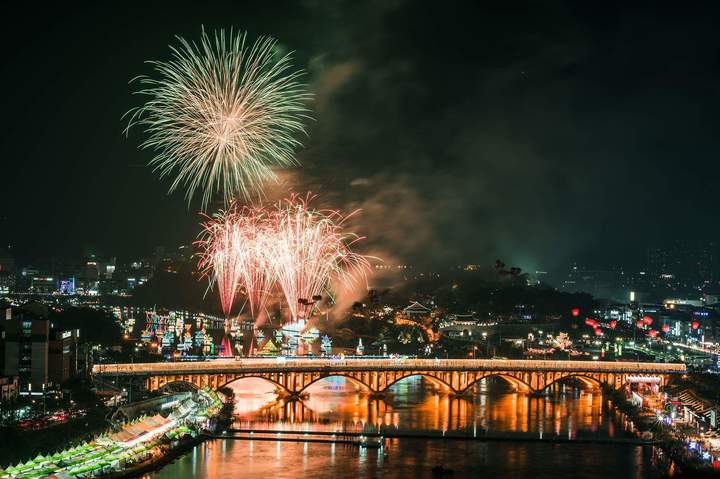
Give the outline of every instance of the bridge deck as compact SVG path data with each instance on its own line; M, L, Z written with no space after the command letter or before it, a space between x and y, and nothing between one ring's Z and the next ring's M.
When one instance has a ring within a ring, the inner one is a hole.
M685 364L677 363L619 362L584 361L511 360L458 359L347 359L343 360L323 359L300 359L283 361L262 359L229 359L195 362L173 362L95 365L92 373L96 375L118 376L135 375L144 376L159 375L214 374L285 372L304 372L393 371L518 371L546 372L551 371L565 371L594 373L681 374L687 373Z

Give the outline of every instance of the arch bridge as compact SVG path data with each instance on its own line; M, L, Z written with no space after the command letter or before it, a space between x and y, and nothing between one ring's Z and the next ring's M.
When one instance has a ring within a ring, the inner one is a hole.
M630 382L654 383L663 386L671 376L686 373L686 365L678 363L518 360L450 359L347 359L343 360L325 359L272 360L264 359L226 359L199 362L174 362L94 365L93 376L106 378L141 377L149 391L157 390L176 382L190 383L195 386L216 389L243 378L261 378L274 384L282 394L299 395L315 382L328 377L344 377L359 388L371 394L381 394L401 379L412 376L422 376L442 390L462 395L484 378L500 376L521 392L539 392L559 381L575 379L590 387L606 385L617 389Z

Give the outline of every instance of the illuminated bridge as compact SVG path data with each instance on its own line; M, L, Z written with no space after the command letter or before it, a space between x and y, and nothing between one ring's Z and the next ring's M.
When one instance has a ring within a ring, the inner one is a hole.
M93 375L107 379L127 377L138 377L143 379L148 390L157 390L176 382L189 383L197 387L219 388L243 378L261 378L274 384L282 394L300 395L313 383L327 377L343 377L361 389L374 394L382 393L395 383L410 376L421 376L442 390L462 395L479 381L489 377L501 377L522 392L539 392L559 381L574 379L590 387L596 388L601 385L619 388L628 383L648 383L663 386L671 375L685 374L685 364L665 363L574 361L452 359L448 360L439 359L302 359L283 361L260 359L227 360L199 362L174 362L97 365L93 367Z

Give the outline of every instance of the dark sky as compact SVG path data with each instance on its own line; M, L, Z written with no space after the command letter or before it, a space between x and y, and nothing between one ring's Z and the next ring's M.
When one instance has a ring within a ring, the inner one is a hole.
M301 2L141 3L94 2L88 7L27 5L27 11L5 11L2 35L2 119L0 203L0 236L8 237L20 259L79 255L85 250L120 256L150 252L154 246L188 243L197 235L197 205L189 210L181 193L166 195L168 185L144 166L151 154L136 149L143 137L139 130L124 138L122 114L139 103L127 81L150 70L144 60L167 58L174 34L196 39L202 28L234 27L248 30L251 36L270 34L296 53L296 65L308 70L315 119L298 157L305 167L282 175L298 192L311 187L325 204L364 210L355 228L368 237L367 247L388 260L421 263L492 262L497 256L527 269L550 268L575 259L592 263L635 262L646 245L661 238L720 237L716 203L720 62L716 2L536 2L530 3L492 2L488 8L479 2L318 0Z

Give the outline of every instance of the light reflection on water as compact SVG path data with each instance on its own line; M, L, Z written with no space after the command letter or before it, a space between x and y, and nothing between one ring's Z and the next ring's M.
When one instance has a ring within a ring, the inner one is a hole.
M384 450L367 450L342 444L309 443L275 441L215 440L206 442L154 475L163 478L205 477L209 478L261 476L285 478L310 477L432 477L432 467L439 465L456 470L455 477L485 475L489 477L559 477L571 474L574 478L629 477L634 478L651 477L649 451L639 446L568 443L403 439L387 439ZM437 393L426 383L418 378L410 378L396 384L384 399L371 398L356 391L353 386L339 378L330 378L312 385L307 397L300 401L278 400L265 384L239 381L233 385L236 393L235 428L326 430L366 430L383 426L393 426L403 431L418 430L486 430L490 433L522 436L557 435L570 438L613 437L621 434L621 428L603 407L602 395L563 385L540 398L512 392L499 380L480 383L475 394L462 398Z
M569 386L560 386L543 397L534 397L512 391L500 380L481 381L474 396L460 397L438 393L427 383L418 378L411 378L394 385L384 399L369 398L340 378L330 378L312 386L303 400L278 400L269 392L250 392L246 389L236 389L236 428L285 428L319 430L343 430L390 426L404 431L421 430L447 431L472 429L487 432L562 435L572 438L578 434L614 437L616 428L603 409L603 402L601 393L587 393Z

